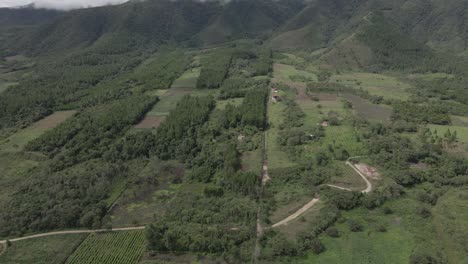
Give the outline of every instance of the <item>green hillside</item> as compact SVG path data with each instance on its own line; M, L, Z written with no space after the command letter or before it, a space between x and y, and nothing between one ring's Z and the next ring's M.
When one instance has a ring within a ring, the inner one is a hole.
M467 185L468 181L468 63L467 6L465 0L145 0L133 0L122 4L62 11L32 8L0 9L0 263L233 263L264 263L437 264L468 263Z

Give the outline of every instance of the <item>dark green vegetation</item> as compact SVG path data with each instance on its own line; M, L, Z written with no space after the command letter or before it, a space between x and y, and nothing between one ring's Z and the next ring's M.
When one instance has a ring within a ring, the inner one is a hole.
M0 259L1 263L10 264L28 264L32 263L49 264L56 264L65 263L70 254L75 250L86 237L86 235L78 234L73 235L62 235L44 238L40 238L32 240L28 240L12 243L2 255L0 255Z
M167 260L239 263L466 263L468 233L466 199L468 180L468 89L466 3L461 0L398 0L234 1L150 0L67 12L31 9L0 10L0 237L9 238L54 230L146 226L146 231L109 232L86 236L61 236L13 242L0 257L1 263L139 263L156 263ZM286 224L274 225L293 215Z

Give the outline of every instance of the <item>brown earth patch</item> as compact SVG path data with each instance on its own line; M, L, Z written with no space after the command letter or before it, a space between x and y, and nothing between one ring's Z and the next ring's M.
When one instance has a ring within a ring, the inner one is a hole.
M54 128L72 116L77 112L73 110L69 111L58 111L36 122L34 125L35 128L44 129L49 129Z
M146 116L141 122L134 127L136 128L143 129L147 129L158 128L166 119L166 117L164 116Z

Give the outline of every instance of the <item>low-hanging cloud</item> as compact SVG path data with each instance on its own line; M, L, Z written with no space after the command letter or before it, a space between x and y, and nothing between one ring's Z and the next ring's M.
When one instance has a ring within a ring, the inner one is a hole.
M102 6L106 5L110 5L121 4L130 0L0 0L0 7L15 7L22 6L30 4L34 4L34 7L39 8L43 8L64 10L68 10L82 8Z

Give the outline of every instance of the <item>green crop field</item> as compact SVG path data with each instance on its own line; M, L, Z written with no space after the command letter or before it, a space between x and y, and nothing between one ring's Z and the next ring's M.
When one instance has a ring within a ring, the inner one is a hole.
M8 196L10 194L15 191L20 182L25 179L28 172L38 166L39 163L40 162L28 159L24 155L18 154L0 153L0 165L2 168L2 173L0 173L0 202L5 200Z
M219 92L216 90L197 90L190 88L171 88L161 95L160 96L160 101L156 103L152 110L147 113L147 116L154 117L163 116L167 116L171 110L175 109L179 101L183 96L188 95L196 96L215 95Z
M391 99L404 100L408 99L410 94L407 90L411 88L409 84L401 81L394 77L381 74L368 73L358 72L348 73L336 75L332 75L331 81L339 83L350 86L356 88L361 88L366 91L373 95L381 96L387 99Z
M188 70L184 73L184 74L174 81L174 82L171 87L172 88L195 88L198 78L200 75L200 68L192 68Z
M353 104L353 108L356 114L357 115L367 120L384 123L388 123L390 121L392 110L392 108L386 105L382 105L374 104L365 99L355 95L350 94L346 94L342 96Z
M37 138L46 132L47 130L52 129L72 116L77 112L75 111L58 111L40 120L28 127L17 132L6 139L0 142L0 151L7 152L17 152L23 150L24 146L29 142Z
M306 154L312 155L316 152L318 148L322 147L322 148L326 147L330 145L335 147L337 146L341 146L348 151L351 156L357 156L362 155L366 153L364 143L359 141L357 138L357 135L353 127L348 125L342 125L338 126L331 126L325 128L325 137L321 139L317 142L312 142L305 146Z
M218 100L216 104L216 108L220 110L224 110L228 104L230 104L234 106L238 106L242 104L243 100L243 98L233 98L235 99L219 100Z
M267 153L269 165L269 169L289 167L295 165L290 160L285 152L281 150L277 140L278 136L278 127L282 121L282 114L285 106L280 103L274 103L270 102L268 106L268 120L270 127L267 132Z
M144 231L140 230L136 231L114 232L105 233L91 234L87 237L70 257L67 262L67 264L79 264L86 263L90 264L94 263L99 264L107 264L105 263L118 264L120 263L125 264L138 263L145 247L145 240Z
M293 82L317 81L317 77L314 73L307 71L295 69L297 68L294 66L283 64L274 64L273 69L274 67L274 77L273 82L283 82L287 83L292 81Z
M354 169L342 162L338 162L337 165L339 167L342 172L342 176L341 177L335 176L337 177L332 177L328 183L334 185L341 187L347 188L356 191L360 191L366 188L366 184L365 182L361 177Z
M10 247L8 247L4 253L0 255L0 263L5 264L63 264L70 255L87 236L83 234L72 234L68 235L61 235L25 240L12 243Z

